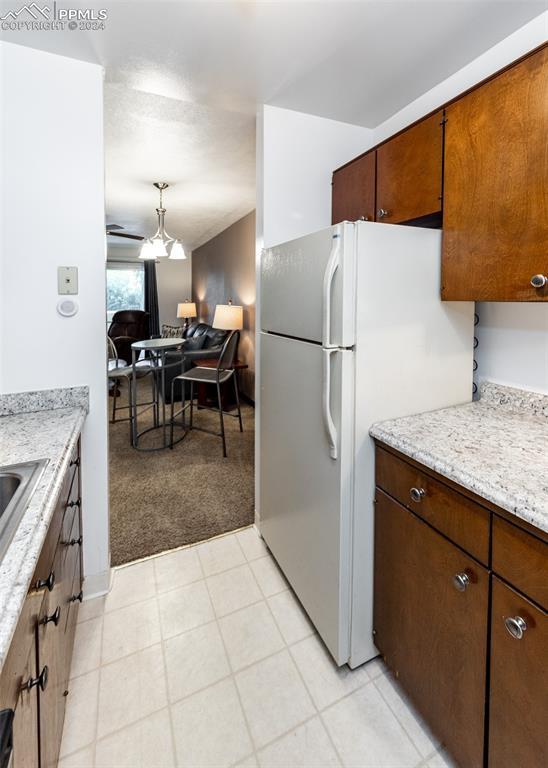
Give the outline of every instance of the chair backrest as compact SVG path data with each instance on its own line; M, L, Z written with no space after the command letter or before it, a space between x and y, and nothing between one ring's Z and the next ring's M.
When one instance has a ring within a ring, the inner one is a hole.
M220 372L231 368L235 359L240 336L239 331L231 331L224 342L219 358L218 357L217 371Z
M148 339L150 335L149 330L149 313L141 310L119 310L113 316L112 321L107 334L112 338L121 337L130 337L137 341Z
M115 360L117 365L119 360L117 351L116 346L111 338L107 334L107 360Z

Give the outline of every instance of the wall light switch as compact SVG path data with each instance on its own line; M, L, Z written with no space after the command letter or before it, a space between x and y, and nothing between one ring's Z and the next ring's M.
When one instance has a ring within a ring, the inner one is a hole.
M74 295L78 294L78 267L66 267L60 266L58 269L58 295Z

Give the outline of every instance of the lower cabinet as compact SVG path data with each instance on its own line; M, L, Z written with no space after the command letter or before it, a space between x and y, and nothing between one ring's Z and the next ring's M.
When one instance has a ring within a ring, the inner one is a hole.
M374 617L375 642L387 664L439 739L461 768L517 768L537 768L548 765L548 625L545 602L548 579L548 535L538 529L510 521L503 512L418 463L381 445L377 446L376 477Z
M544 768L548 763L548 627L547 613L493 576L493 593L491 628L491 664L489 718L489 757L491 766L526 766L530 768Z
M473 768L483 765L485 683L487 659L487 627L489 580L487 571L417 517L381 491L378 491L375 524L375 609L374 614L375 642L388 664L432 727L461 765Z
M0 675L0 709L14 709L13 728L13 768L56 768L58 763L67 697L69 690L69 677L78 607L82 597L81 547L82 543L79 463L79 451L77 447L70 463L31 584L5 664Z

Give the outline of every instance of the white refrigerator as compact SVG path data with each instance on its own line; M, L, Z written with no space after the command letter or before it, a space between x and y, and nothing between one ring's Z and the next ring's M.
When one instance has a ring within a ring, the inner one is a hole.
M337 664L355 667L377 655L372 628L374 503L374 444L367 431L374 422L471 401L472 388L474 304L470 302L440 302L441 231L368 222L344 223L265 250L261 260L260 301L259 487L257 516L262 536Z

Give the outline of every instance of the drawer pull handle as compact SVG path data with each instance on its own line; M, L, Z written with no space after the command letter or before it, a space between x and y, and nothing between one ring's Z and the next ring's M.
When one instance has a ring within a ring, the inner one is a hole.
M46 588L51 592L54 588L55 584L55 574L52 570L49 575L46 579L38 579L35 585L35 589L38 590Z
M69 541L67 545L70 546L74 546L76 545L81 546L83 539L81 534L77 539L74 539L74 538Z
M58 605L53 614L49 616L46 615L40 622L42 625L46 625L51 622L56 626L58 626L60 620L61 612L61 607Z
M49 673L48 667L46 664L43 668L39 676L35 678L29 678L28 681L21 685L21 691L29 691L33 688L38 686L43 692L47 688Z
M462 572L454 575L453 580L453 584L458 591L463 592L465 591L470 582L470 578L466 572Z
M74 460L71 460L69 466L72 467L74 466L79 467L80 465L80 457L79 457Z
M538 274L531 277L530 283L534 288L539 289L545 287L548 283L548 277L542 274Z
M70 602L77 602L77 601L81 603L83 600L83 592L82 590L76 595L74 595L70 598Z
M508 632L514 639L521 640L523 637L524 633L527 629L527 625L524 619L519 616L514 617L507 617L504 621L505 626Z
M70 501L67 505L68 508L72 508L76 506L80 507L81 503L81 499L79 498L75 501Z
M383 208L379 208L377 212L379 218L383 218L389 215L389 211Z
M421 488L412 487L410 490L410 497L413 502L420 503L426 495L425 489Z

